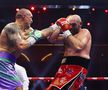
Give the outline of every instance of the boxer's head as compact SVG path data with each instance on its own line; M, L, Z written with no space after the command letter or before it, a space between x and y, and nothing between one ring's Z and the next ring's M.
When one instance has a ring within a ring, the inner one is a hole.
M78 15L69 15L67 18L67 20L72 26L71 32L74 34L78 33L82 25L82 21L80 16Z
M32 20L33 15L32 14L28 9L23 8L19 10L16 14L16 20L19 20L23 23L25 24L23 25L30 26L33 21Z

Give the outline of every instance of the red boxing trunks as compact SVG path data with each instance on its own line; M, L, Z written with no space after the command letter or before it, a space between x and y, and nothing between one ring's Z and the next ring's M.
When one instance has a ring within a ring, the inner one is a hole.
M57 73L56 74L55 79L51 82L50 87L50 89L47 90L51 90L51 86L52 87L58 88L60 90L69 90L72 86L73 88L73 90L77 90L82 86L87 74L87 70L89 63L90 60L85 59L87 60L84 59L86 58L76 57L66 57L66 61L63 63L62 64L59 69Z

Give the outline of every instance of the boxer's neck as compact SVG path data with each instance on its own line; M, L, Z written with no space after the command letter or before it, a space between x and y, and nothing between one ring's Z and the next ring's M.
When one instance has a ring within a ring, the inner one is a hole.
M20 29L20 30L25 32L25 31L29 28L20 21L16 20L15 23Z

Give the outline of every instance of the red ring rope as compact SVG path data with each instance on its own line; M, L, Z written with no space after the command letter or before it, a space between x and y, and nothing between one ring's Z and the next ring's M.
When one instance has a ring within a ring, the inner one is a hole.
M53 77L29 77L29 80L53 80L55 78ZM85 79L90 80L108 80L108 77L88 77Z

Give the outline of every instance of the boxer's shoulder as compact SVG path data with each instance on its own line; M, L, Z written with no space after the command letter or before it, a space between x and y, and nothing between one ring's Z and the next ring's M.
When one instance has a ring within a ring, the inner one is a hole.
M8 23L4 28L3 30L6 32L10 33L14 33L18 31L18 29L17 25L13 22L12 23Z
M88 29L84 28L80 30L82 31L80 32L86 33L90 33L90 31Z
M86 28L82 28L81 30L87 32L88 32L90 31Z
M80 35L87 36L87 37L91 37L91 34L89 30L85 28L84 28L82 29L81 30Z
M6 27L11 28L17 25L13 22L9 23L4 27Z

